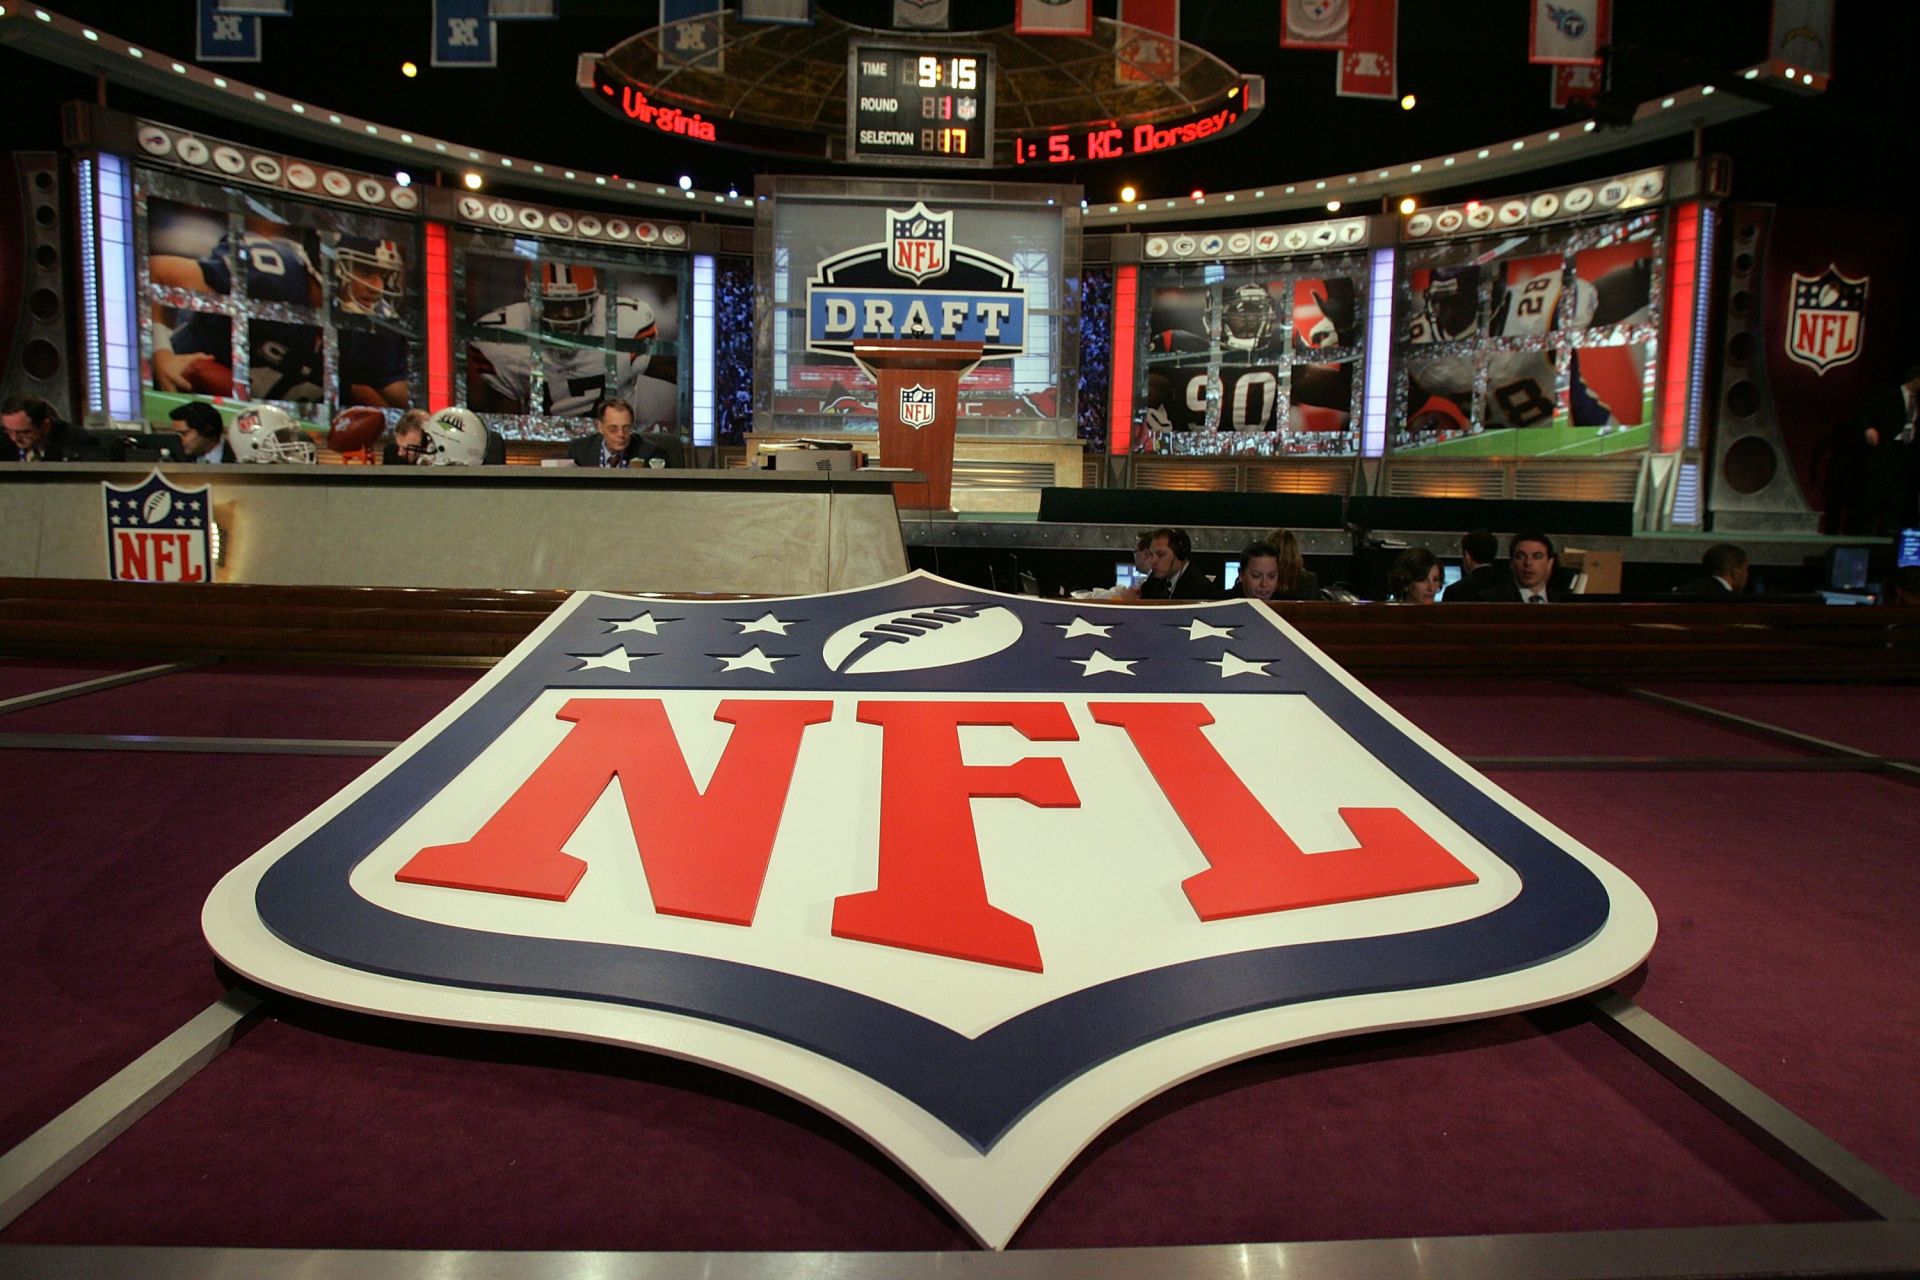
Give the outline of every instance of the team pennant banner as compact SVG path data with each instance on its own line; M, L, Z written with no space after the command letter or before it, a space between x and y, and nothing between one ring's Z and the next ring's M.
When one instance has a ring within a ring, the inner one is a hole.
M1339 56L1336 93L1341 96L1395 99L1399 96L1397 85L1397 0L1350 0L1347 42Z
M1600 64L1602 51L1610 42L1610 0L1533 0L1533 15L1530 33L1529 61L1538 64Z
M1603 88L1603 71L1600 65L1569 64L1553 66L1550 105L1555 110L1571 109L1575 106L1590 106L1598 100Z
M723 19L720 0L661 0L661 25L658 58L660 65L696 67L718 73L724 72Z
M1797 69L1830 76L1833 71L1833 26L1834 0L1773 0L1770 27L1770 57L1785 61Z
M433 37L431 65L436 68L490 68L496 65L496 25L488 15L488 0L433 0Z
M261 21L259 17L226 12L219 7L215 0L198 0L196 62L259 62L261 58Z
M520 21L551 20L557 18L557 0L488 0L488 17L496 21Z
M1090 0L1018 0L1015 26L1018 35L1088 36L1092 34L1094 18Z
M1349 22L1348 0L1283 0L1283 7L1280 40L1282 47L1296 49L1344 49L1347 45Z
M742 21L761 23L803 26L812 24L814 20L812 0L741 0L740 15Z
M404 1018L577 1037L673 1054L772 1085L834 1116L908 1169L986 1245L1000 1247L1079 1150L1141 1102L1207 1069L1285 1046L1378 1029L1481 1017L1558 1001L1616 981L1646 957L1656 928L1649 902L1626 877L1491 785L1352 680L1264 607L1249 601L1134 608L999 595L916 573L868 589L726 603L578 593L457 702L350 786L221 880L204 907L205 934L224 961L253 980L313 1001Z
M1115 30L1115 83L1156 83L1174 78L1179 74L1179 0L1119 0Z
M949 0L894 0L893 13L893 27L946 30L949 26Z

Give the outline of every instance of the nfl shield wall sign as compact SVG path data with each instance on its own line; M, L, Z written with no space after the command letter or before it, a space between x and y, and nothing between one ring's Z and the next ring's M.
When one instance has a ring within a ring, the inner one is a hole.
M1818 375L1856 359L1861 352L1869 277L1847 278L1832 264L1817 276L1793 273L1787 327L1787 353L1790 358L1813 369Z
M213 559L210 546L211 513L210 486L182 487L155 470L143 482L129 487L102 482L110 577L116 581L205 582L211 579Z
M1152 608L1001 597L917 573L873 588L816 596L716 603L577 594L467 694L346 790L225 877L204 908L206 936L227 964L262 983L311 999L380 1014L627 1043L721 1067L800 1097L863 1134L919 1178L981 1241L998 1248L1080 1148L1139 1102L1207 1069L1276 1048L1344 1034L1497 1014L1586 993L1627 973L1649 953L1656 926L1649 902L1626 877L1494 788L1376 699L1262 607L1245 601Z

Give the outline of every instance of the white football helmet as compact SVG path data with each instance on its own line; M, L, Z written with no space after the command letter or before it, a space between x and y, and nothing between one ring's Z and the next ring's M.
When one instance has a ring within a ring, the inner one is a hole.
M335 251L335 295L338 308L344 313L392 315L404 293L404 259L397 241L357 236L341 236Z
M294 420L286 411L271 405L260 405L246 410L237 416L226 429L226 440L237 461L243 463L315 463L317 450L311 440L294 425Z
M600 294L597 271L593 268L558 262L541 264L538 287L543 324L550 330L563 333L586 333L591 326Z
M426 466L477 466L483 463L487 441L486 429L478 416L468 408L454 406L441 409L430 417L424 425L424 449Z

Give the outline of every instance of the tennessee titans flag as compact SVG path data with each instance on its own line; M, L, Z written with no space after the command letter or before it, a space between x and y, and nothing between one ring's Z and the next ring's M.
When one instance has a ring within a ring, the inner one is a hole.
M1632 970L1652 947L1652 907L1628 878L1471 772L1253 601L1132 607L998 595L917 573L868 588L811 596L721 602L577 594L478 684L397 750L220 882L202 914L207 938L225 962L258 982L316 1001L400 1017L626 1043L712 1064L805 1099L887 1151L988 1246L1001 1247L1077 1151L1143 1100L1216 1065L1327 1036L1506 1013L1593 990Z
M1536 64L1597 65L1601 63L1601 51L1610 44L1610 0L1533 0L1532 25L1530 31L1529 61Z

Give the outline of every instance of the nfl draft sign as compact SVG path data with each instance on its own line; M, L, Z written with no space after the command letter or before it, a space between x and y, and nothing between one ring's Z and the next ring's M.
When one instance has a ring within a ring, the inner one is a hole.
M788 1092L857 1130L912 1173L984 1243L1000 1248L1076 1152L1140 1102L1206 1070L1277 1048L1358 1032L1501 1014L1589 992L1633 970L1653 945L1655 915L1628 878L1478 777L1253 601L1137 608L1000 596L916 573L872 588L814 596L714 603L577 594L475 687L367 774L221 880L203 910L210 944L239 973L298 996L377 1014L622 1043L709 1064Z
M134 487L102 482L110 578L117 581L171 582L211 582L213 559L210 544L211 515L210 486L185 487L174 484L157 469Z

